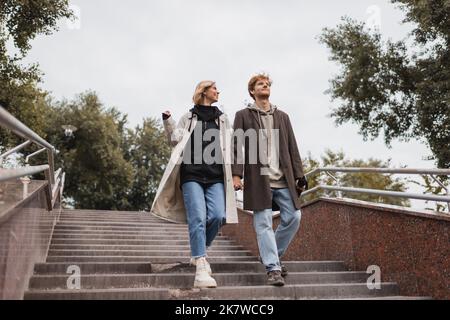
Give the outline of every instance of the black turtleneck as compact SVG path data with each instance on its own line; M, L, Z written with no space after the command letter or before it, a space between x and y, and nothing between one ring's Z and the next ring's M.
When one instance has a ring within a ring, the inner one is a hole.
M219 118L222 113L216 106L195 105L193 109L192 108L192 112L198 116L199 120L206 121L206 122L214 120L218 118Z
M211 106L195 105L190 111L197 116L197 124L192 133L187 145L191 147L191 159L190 164L182 162L180 172L180 185L189 181L193 181L204 184L209 184L213 183L224 182L223 163L206 164L202 156L202 164L194 164L194 153L196 141L192 138L195 134L195 130L201 130L203 136L208 129L215 129L220 130L219 125L215 121L223 114L217 107ZM220 144L220 140L212 137L211 141L202 141L202 154L203 156L205 148L211 144ZM212 148L215 150L221 150L220 145L216 148ZM214 150L211 156L215 156ZM223 159L220 154L220 159Z

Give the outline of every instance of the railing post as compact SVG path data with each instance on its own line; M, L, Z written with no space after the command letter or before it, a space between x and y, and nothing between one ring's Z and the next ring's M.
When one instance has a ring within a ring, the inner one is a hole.
M45 171L45 175L48 182L47 188L45 188L46 200L48 211L52 211L53 207L52 206L52 187L50 183L50 180L53 175L53 172L48 169L46 170Z
M24 176L26 177L21 177L20 179L23 185L23 199L25 199L28 195L28 185L30 184L31 180L28 176Z
M50 173L50 178L49 182L53 185L55 184L55 180L54 173L55 172L54 161L53 150L49 150L48 148L47 152L48 156L48 163L51 174Z
M4 204L5 203L4 200L4 191L0 186L0 205Z

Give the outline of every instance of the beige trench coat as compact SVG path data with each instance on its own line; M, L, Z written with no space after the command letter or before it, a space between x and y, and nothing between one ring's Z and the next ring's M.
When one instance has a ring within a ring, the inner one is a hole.
M171 117L163 122L166 134L170 144L175 148L172 151L171 157L161 180L151 209L151 213L160 218L173 222L186 224L187 220L182 191L180 187L180 167L183 156L183 152L191 134L195 127L197 122L197 115L187 112L180 120L177 126L175 122ZM220 144L224 161L224 177L226 217L226 224L238 223L235 193L232 177L231 164L231 142L232 130L227 116L223 113L216 121L220 128Z

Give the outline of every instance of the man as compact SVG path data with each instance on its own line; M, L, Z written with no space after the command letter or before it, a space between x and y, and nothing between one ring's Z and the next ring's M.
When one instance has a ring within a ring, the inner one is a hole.
M284 285L284 278L287 274L287 270L280 262L280 258L285 252L300 226L301 214L299 197L302 191L307 190L307 182L304 176L301 159L292 127L288 115L269 102L272 82L268 75L258 74L250 79L248 89L250 96L254 99L254 103L236 113L234 123L234 132L233 152L234 158L232 164L233 183L235 190L244 189L244 210L253 211L253 223L256 233L260 256L268 275L268 284L278 286ZM272 227L273 210L280 210L281 221L275 233ZM253 136L258 141L251 143L252 131L257 131ZM245 157L241 157L243 148ZM244 177L245 185L241 184Z

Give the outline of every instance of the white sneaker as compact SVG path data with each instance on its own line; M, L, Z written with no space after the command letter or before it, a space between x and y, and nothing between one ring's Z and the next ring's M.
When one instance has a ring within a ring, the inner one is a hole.
M212 271L210 265L206 259L205 258L207 271L210 276L212 275ZM190 265L196 266L196 260L198 259L192 258L190 260Z
M217 284L214 278L212 278L210 274L208 272L208 267L209 265L205 257L201 257L201 258L196 259L195 263L196 265L196 271L194 283L194 287L197 288L213 288L217 287Z

